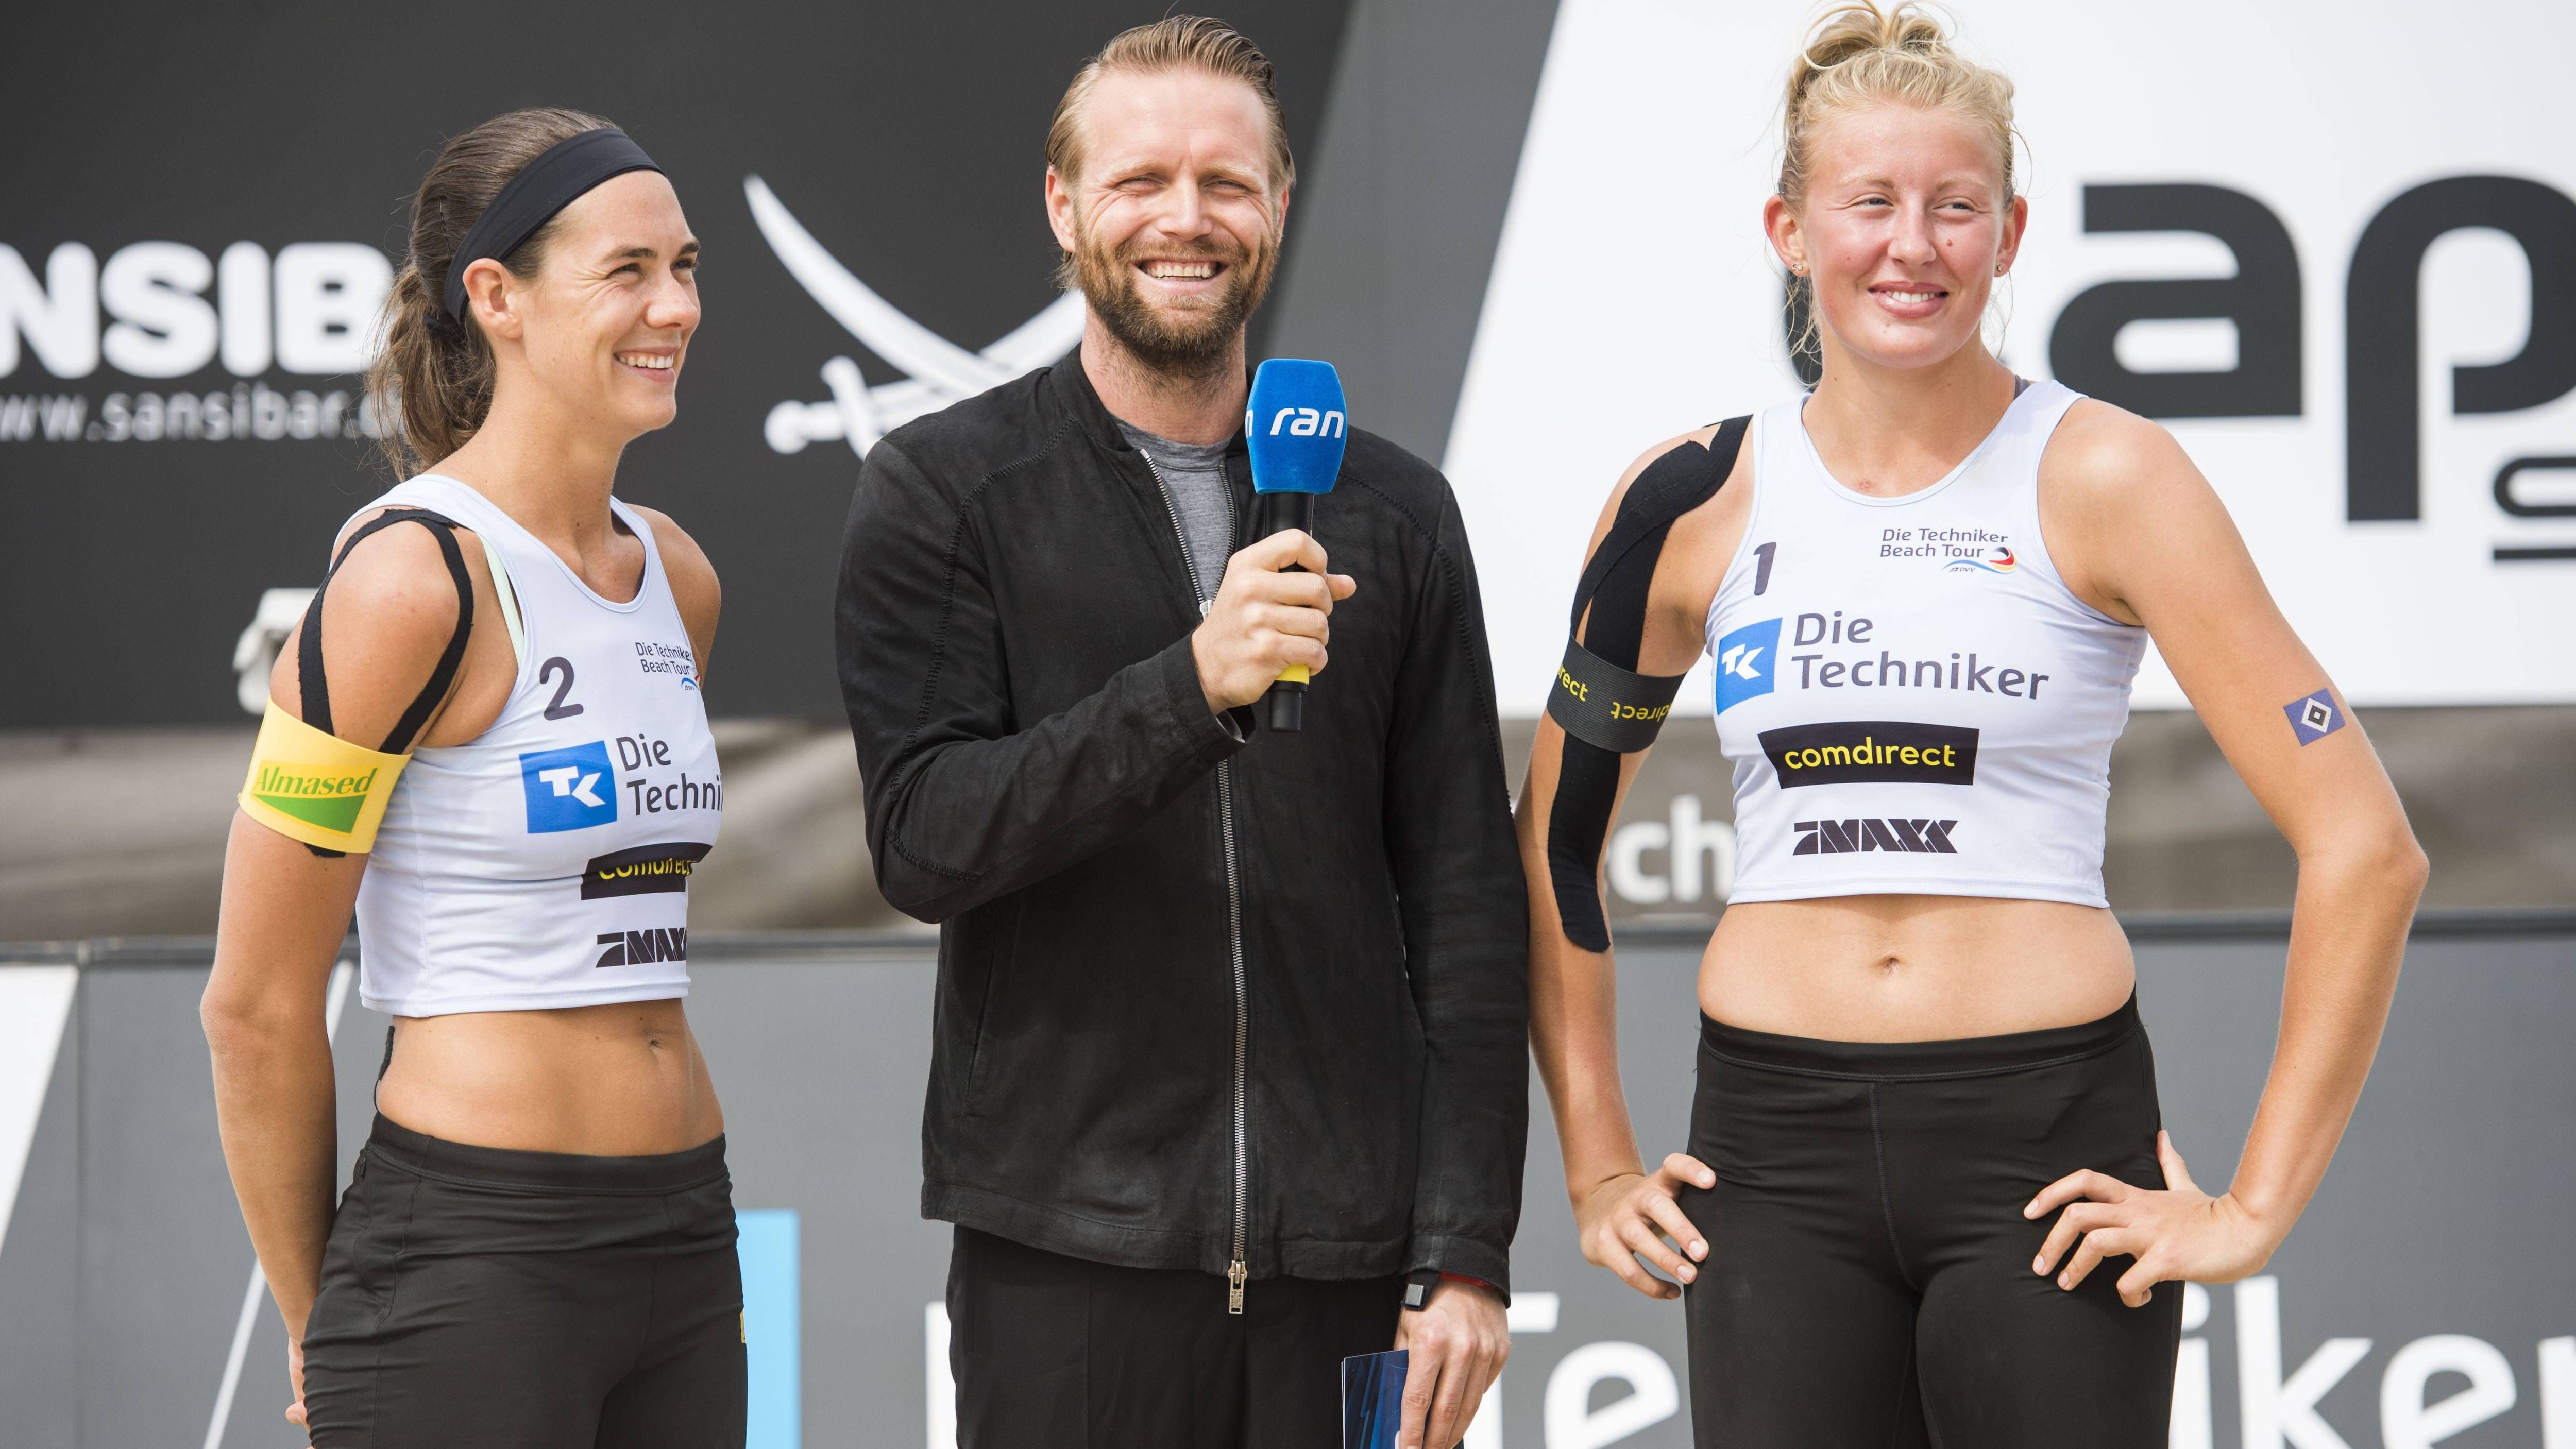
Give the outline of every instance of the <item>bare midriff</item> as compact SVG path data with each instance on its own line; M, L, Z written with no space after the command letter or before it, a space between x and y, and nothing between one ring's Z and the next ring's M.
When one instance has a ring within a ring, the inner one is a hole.
M678 998L582 1007L397 1018L393 1063L377 1088L378 1111L401 1127L447 1141L505 1149L601 1156L649 1156L681 1151L708 1142L723 1131L722 1113L702 1054Z
M1883 894L1729 905L1703 957L1698 986L1700 1009L1719 1022L1754 1031L1816 1039L1861 1042L1955 1040L2082 1024L2116 1012L2134 991L2134 960L2126 937L2108 909L2047 901L1948 896Z

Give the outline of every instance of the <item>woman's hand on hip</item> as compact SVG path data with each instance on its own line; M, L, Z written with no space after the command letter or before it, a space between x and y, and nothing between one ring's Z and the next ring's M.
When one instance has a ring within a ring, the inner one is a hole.
M2063 1207L2032 1266L2036 1274L2047 1276L2062 1257L2068 1259L2056 1279L2059 1288L2072 1291L2107 1257L2127 1255L2135 1259L2116 1285L2124 1304L2143 1307L2159 1281L2233 1282L2262 1268L2278 1245L2278 1236L2230 1194L2212 1197L2195 1186L2168 1133L2159 1130L2156 1147L2168 1187L2162 1190L2140 1188L2091 1169L2070 1174L2045 1189L2024 1208L2024 1217L2036 1219Z
M1609 1269L1649 1298L1668 1299L1680 1296L1681 1288L1645 1270L1640 1256L1682 1285L1694 1281L1709 1249L1702 1234L1677 1205L1676 1195L1683 1187L1712 1188L1716 1179L1712 1171L1694 1158L1679 1153L1669 1155L1654 1173L1625 1173L1603 1180L1586 1193L1575 1209L1579 1241L1585 1259Z

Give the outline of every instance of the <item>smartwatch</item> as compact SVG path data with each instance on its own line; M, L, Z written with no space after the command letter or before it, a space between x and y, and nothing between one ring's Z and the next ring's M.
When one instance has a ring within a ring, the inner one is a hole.
M1431 1292L1443 1276L1439 1269L1425 1268L1406 1274L1406 1286L1403 1298L1403 1306L1406 1311L1421 1311L1426 1305Z

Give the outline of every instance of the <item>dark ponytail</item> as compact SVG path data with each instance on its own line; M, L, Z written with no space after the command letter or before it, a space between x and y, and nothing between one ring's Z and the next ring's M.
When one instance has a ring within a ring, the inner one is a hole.
M436 465L471 439L486 419L492 401L493 355L477 324L448 316L442 300L450 264L474 224L505 184L539 155L566 139L613 124L597 116L566 109L532 107L498 116L447 143L428 172L415 198L407 256L393 281L386 304L382 349L369 370L367 385L384 453L398 475L407 476ZM550 221L502 263L522 278L540 268L555 225Z

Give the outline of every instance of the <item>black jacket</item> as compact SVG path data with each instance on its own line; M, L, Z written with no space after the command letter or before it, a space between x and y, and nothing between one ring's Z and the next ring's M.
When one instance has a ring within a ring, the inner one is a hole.
M1206 706L1187 636L1200 618L1176 521L1147 460L1127 443L1073 359L898 429L870 451L856 489L837 600L839 671L866 786L869 841L883 895L943 931L925 1120L923 1214L1097 1262L1267 1277L1352 1278L1436 1268L1507 1286L1526 1135L1526 901L1507 801L1478 589L1457 506L1436 469L1354 428L1336 491L1319 500L1316 534L1359 591L1333 613L1329 668L1315 678L1301 734L1237 733ZM1241 439L1227 457L1241 546L1252 509Z

